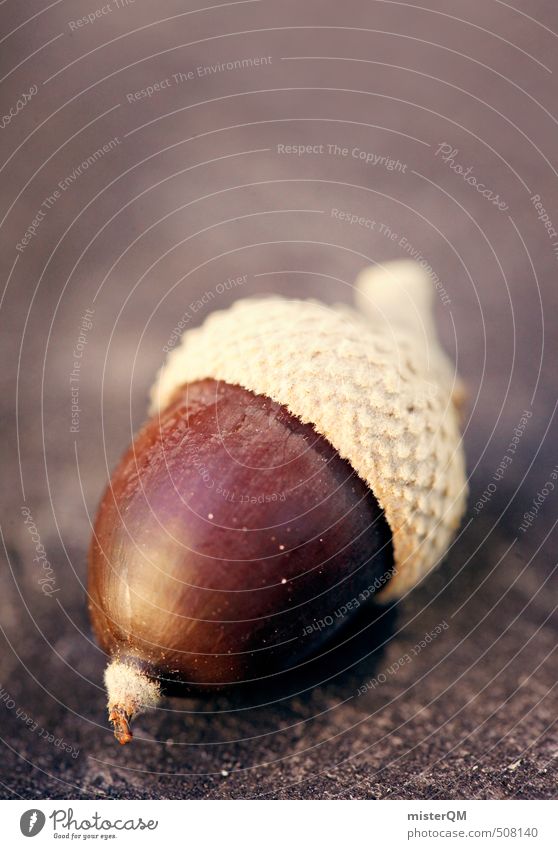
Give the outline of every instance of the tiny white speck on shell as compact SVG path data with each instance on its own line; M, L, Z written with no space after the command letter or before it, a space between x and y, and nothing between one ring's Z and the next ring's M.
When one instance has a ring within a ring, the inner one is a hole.
M394 575L378 597L384 601L403 595L440 561L454 537L464 512L467 489L458 407L464 391L454 369L438 343L432 313L433 285L423 270L414 262L400 261L364 270L356 282L358 311L348 307L275 297L240 300L227 310L211 314L201 327L187 331L160 371L151 392L153 413L167 405L175 389L186 383L208 378L240 386L274 400L324 436L372 490L393 533Z

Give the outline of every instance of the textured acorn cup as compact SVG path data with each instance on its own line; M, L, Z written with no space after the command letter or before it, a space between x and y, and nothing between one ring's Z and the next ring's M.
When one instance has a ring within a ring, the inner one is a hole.
M89 589L91 619L100 645L113 659L106 672L110 720L119 743L131 741L130 723L135 715L156 706L167 685L179 681L191 688L224 686L257 680L289 668L319 651L325 640L333 637L347 617L334 618L332 626L324 630L309 627L361 593L366 598L389 581L393 563L391 531L372 491L322 435L271 399L234 385L206 378L178 388L169 404L146 423L115 471L100 505L90 552Z

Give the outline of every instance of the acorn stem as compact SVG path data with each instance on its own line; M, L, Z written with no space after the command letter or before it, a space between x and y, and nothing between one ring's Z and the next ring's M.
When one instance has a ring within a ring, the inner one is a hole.
M129 722L131 717L123 707L115 706L111 709L109 709L109 721L112 723L114 731L114 735L118 742L123 745L131 741L133 737Z
M129 724L137 715L157 707L161 697L161 690L158 681L150 677L147 673L131 663L113 659L105 671L105 681L108 697L108 718L113 727L115 736L121 745L128 743L134 738Z

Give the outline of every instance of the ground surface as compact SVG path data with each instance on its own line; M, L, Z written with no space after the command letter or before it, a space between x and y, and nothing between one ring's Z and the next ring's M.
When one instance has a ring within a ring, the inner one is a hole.
M556 796L557 716L556 444L557 265L551 229L558 228L556 91L558 22L553 2L408 3L347 0L343 4L265 0L215 9L193 2L134 3L79 26L70 24L95 10L86 2L51 4L10 0L0 8L0 28L11 35L1 48L2 114L8 115L24 91L38 90L2 128L2 249L0 253L2 361L1 503L3 544L1 593L1 796L37 798L550 798ZM109 472L144 416L147 391L177 321L189 328L239 296L264 291L349 301L355 275L367 262L406 256L413 250L425 256L440 280L437 325L470 390L465 434L471 489L469 514L444 568L373 626L362 619L345 647L274 690L166 703L164 709L138 722L135 744L120 750L106 725L102 684L103 657L91 638L84 593L90 520ZM373 220L373 225L339 220L333 208ZM314 146L301 156L277 149L288 144ZM248 58L263 60L230 70L222 64ZM45 575L43 554L52 567L52 583L38 583ZM485 188L485 196L463 178L473 174ZM408 663L409 649L435 633ZM216 285L231 278L237 281L227 292Z

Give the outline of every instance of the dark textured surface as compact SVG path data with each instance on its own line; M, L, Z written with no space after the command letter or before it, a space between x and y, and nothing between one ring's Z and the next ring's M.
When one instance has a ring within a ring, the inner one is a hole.
M536 195L557 227L556 10L552 0L426 4L348 0L342 4L269 0L213 9L192 2L134 3L72 32L67 22L95 10L86 2L50 4L9 0L0 7L1 47L2 115L34 84L38 92L0 131L2 232L0 266L2 365L2 511L1 792L4 797L243 798L545 798L556 797L557 716L556 515L555 467L557 259L532 195ZM451 301L438 300L437 319L447 349L457 361L471 393L465 435L471 484L470 513L444 567L373 626L363 619L345 647L282 690L166 703L163 710L138 721L136 742L120 750L106 724L102 685L103 655L91 640L84 587L91 518L109 473L144 417L147 391L177 321L189 327L239 296L265 291L349 301L355 274L368 262L409 255L409 245L428 260ZM459 151L453 156L508 207L501 210L435 154L441 142ZM272 62L199 76L195 67L270 55ZM324 145L323 152L297 156L277 152L278 143ZM332 207L375 220L374 229L332 217ZM127 96L166 78L172 82L152 96L130 102ZM79 360L74 354L85 309L94 310ZM42 545L52 569L48 595L35 545ZM79 431L71 433L71 386L79 390ZM23 252L16 248L41 207L44 213ZM375 165L352 157L353 148L389 158ZM525 409L531 413L512 452L508 448ZM79 172L80 164L116 136L118 140ZM221 295L218 282L247 276ZM328 144L348 148L348 155L327 153ZM61 181L59 197L42 207ZM175 84L173 73L194 75Z

